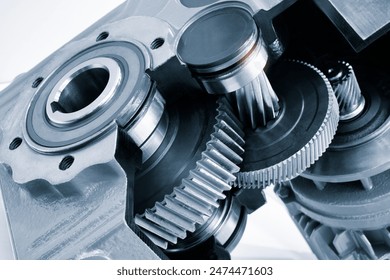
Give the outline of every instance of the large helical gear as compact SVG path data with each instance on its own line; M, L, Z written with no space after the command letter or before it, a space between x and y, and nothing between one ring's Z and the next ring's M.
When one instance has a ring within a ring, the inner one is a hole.
M291 61L277 67L278 77L285 79L283 84L275 84L275 88L282 102L283 107L279 117L265 128L259 128L247 136L243 167L238 176L237 183L239 187L248 188L257 188L288 181L302 173L322 155L330 144L336 132L339 118L337 102L330 84L323 73L312 65L299 61ZM311 104L316 104L315 109Z
M236 179L235 173L239 172L239 166L242 161L243 148L244 143L242 126L232 112L230 106L224 98L218 101L217 115L215 119L214 130L209 139L206 145L206 150L202 152L201 158L196 163L196 168L190 171L188 177L183 179L180 185L174 188L172 193L165 196L163 202L157 202L152 208L146 209L144 213L135 217L136 224L141 227L146 235L157 245L163 248L167 248L168 243L176 244L178 238L184 239L188 232L194 232L198 225L203 225L212 215L215 209L219 207L219 200L225 199L226 196L224 192L231 189L233 183Z

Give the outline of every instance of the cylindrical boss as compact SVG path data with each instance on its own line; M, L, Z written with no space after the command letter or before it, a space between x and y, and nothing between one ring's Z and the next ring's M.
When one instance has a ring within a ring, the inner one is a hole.
M226 7L212 11L198 18L187 27L182 34L178 42L177 51L178 56L187 66L201 85L205 88L208 93L227 93L235 91L250 83L261 74L268 59L268 55L259 30L251 14L244 9L236 7Z

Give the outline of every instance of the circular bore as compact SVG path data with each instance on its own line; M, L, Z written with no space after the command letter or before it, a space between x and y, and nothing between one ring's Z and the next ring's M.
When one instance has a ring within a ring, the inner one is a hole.
M37 92L30 104L26 117L26 140L31 147L38 151L45 152L51 152L65 150L87 142L106 131L115 119L121 126L125 126L132 121L147 98L151 89L151 81L145 73L145 62L144 57L140 49L132 43L119 41L99 44L83 51L70 59L49 76ZM68 106L74 96L83 97L81 91L65 93L66 87L72 83L75 88L81 89L86 86L81 83L84 79L83 75L89 75L91 70L94 77L103 80L103 86L92 87L96 99L89 104L90 99L86 99L78 105ZM49 98L58 103L67 104L69 113L57 110L48 116L47 112L53 111ZM64 124L65 116L70 116L68 122ZM61 96L65 98L65 102L61 102ZM59 90L53 92L57 85ZM112 77L107 77L107 72Z
M287 61L276 65L270 72L269 77L279 98L280 109L278 117L270 122L264 127L259 127L255 131L248 129L246 133L245 154L238 177L238 186L246 188L263 187L292 179L300 174L320 157L329 145L335 133L338 121L338 106L330 85L323 74L316 68L303 62Z
M214 72L234 64L244 57L252 49L256 42L258 35L257 27L250 13L243 9L230 7L226 7L211 12L202 16L188 26L180 38L177 49L179 57L183 61L195 71L199 71Z
M46 113L48 118L53 124L64 125L81 120L95 113L110 101L119 85L121 80L121 71L117 62L110 58L102 57L98 57L86 61L76 66L67 73L59 80L50 93L46 105Z

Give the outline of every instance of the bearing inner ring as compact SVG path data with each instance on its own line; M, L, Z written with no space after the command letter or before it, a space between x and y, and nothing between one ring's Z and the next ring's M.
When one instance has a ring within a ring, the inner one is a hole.
M51 123L60 125L64 125L81 120L93 114L103 107L113 96L121 80L121 71L117 62L111 58L103 57L98 57L86 61L78 65L66 74L57 83L49 95L46 105L46 115Z

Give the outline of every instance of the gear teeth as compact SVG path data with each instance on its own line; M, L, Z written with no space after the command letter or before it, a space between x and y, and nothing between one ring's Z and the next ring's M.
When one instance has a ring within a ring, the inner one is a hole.
M161 248L166 249L167 249L168 245L168 242L164 239L159 236L156 235L148 231L144 231L144 234L151 240L153 240L154 244Z
M200 212L200 217L202 221L201 224L205 221L204 217L208 217L212 215L212 211L213 209L212 205L206 203L204 200L208 200L202 196L202 200L192 195L188 188L184 190L180 188L175 188L174 193L173 199L175 199L190 208L196 211ZM182 187L185 188L185 185Z
M195 228L195 223L191 220L185 217L181 214L176 213L178 212L173 211L164 205L163 205L159 202L157 202L155 206L156 212L157 215L166 220L170 221L175 220L175 223L181 228L189 228L193 230L194 232Z
M153 233L158 236L169 242L176 244L177 242L177 237L173 234L166 230L166 228L162 227L159 225L139 215L138 214L135 218L135 223L142 228L147 231ZM158 245L153 239L152 241L157 245Z
M182 216L195 223L202 223L203 221L202 214L199 212L193 209L188 208L188 206L180 202L172 197L167 195L166 197L165 195L165 207L175 212L176 213L181 213Z
M240 120L246 123L250 123L253 130L254 129L259 126L264 126L271 120L277 116L279 109L278 98L273 89L264 71L250 83L236 91L234 95Z
M185 187L186 192L203 202L216 208L218 207L218 203L215 196L204 190L202 186L191 180L185 179L184 178L183 183ZM223 197L220 198L223 199Z
M298 61L293 61L309 67L320 75L324 81L328 90L329 101L326 115L322 124L317 132L306 145L293 155L281 162L270 167L259 170L247 172L239 172L237 175L237 179L236 186L243 188L262 188L270 185L284 182L292 179L298 176L317 160L325 151L329 146L336 132L339 119L339 113L338 104L331 86L325 75L320 70L313 66L304 62Z
M340 68L340 73L337 73L341 76L331 77L329 73L328 77L332 85L339 105L340 113L340 120L347 120L352 118L360 114L364 108L365 100L362 94L352 66L348 63L344 61L338 61L337 63Z
M206 144L206 150L202 153L201 157L196 163L196 167L189 172L189 176L183 179L180 186L174 188L172 194L166 196L162 202L157 202L154 207L150 209L146 209L144 214L136 216L135 222L156 245L166 249L169 244L176 244L178 239L184 239L188 232L194 232L198 225L203 225L212 215L219 206L219 201L226 198L224 192L230 190L233 183L236 179L235 173L239 171L239 165L242 161L243 148L244 144L244 134L242 126L240 122L233 113L229 103L225 98L221 98L218 102L217 115L215 119L214 132L211 134L210 139Z
M180 238L185 238L186 234L185 230L177 225L175 219L175 224L170 221L165 219L157 214L156 208L155 207L153 212L151 209L147 209L144 214L147 219L152 222L156 224L164 224L164 228L169 232Z

